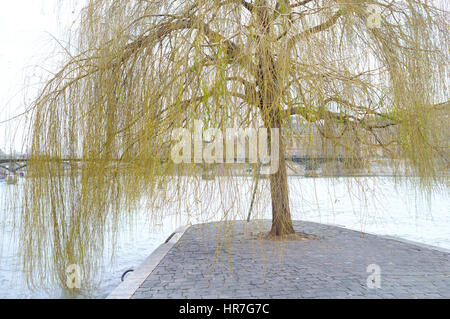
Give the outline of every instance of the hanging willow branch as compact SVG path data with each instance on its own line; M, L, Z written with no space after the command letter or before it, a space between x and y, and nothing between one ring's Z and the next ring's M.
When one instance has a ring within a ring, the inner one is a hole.
M120 218L137 207L146 207L152 218L176 209L176 203L188 206L211 194L224 219L246 218L238 214L248 210L239 206L239 199L250 197L233 177L237 171L225 165L219 169L221 177L216 183L198 183L201 176L195 166L177 167L168 160L173 129L183 127L191 130L195 119L201 120L205 127L225 128L235 126L281 128L284 142L288 144L287 137L298 134L290 123L296 116L302 132L309 132L311 138L302 140L304 150L319 149L324 156L355 158L367 164L379 148L395 167L404 167L426 189L448 179L448 13L432 1L369 1L207 0L156 0L152 1L122 0L91 0L82 13L80 26L76 33L77 50L67 55L67 63L46 84L33 105L28 170L21 224L24 241L24 264L32 279L55 280L64 286L66 266L72 264L82 264L86 283L100 264L99 257L114 235ZM284 144L280 154L281 171L269 178L274 218L272 232L276 235L291 231L285 161ZM369 5L380 6L379 27L371 27ZM226 205L235 202L235 215ZM202 211L208 211L208 203L204 201Z

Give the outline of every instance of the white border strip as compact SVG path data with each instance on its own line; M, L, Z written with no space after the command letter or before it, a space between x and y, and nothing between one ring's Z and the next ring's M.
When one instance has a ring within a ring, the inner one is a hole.
M178 242L185 232L190 226L185 226L179 228L169 237L167 241L158 247L134 272L130 273L122 283L117 287L114 290L106 299L131 299L131 298L137 290L144 282L157 266L174 245Z

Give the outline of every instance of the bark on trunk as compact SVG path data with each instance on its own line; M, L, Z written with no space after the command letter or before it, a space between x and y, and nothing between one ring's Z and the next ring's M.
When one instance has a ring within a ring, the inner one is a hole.
M281 93L278 78L279 74L277 64L270 49L271 17L266 0L255 1L255 21L259 22L257 28L256 36L259 43L257 52L259 63L256 78L256 84L259 89L258 93L259 99L259 107L261 111L261 116L267 129L278 128L281 130L281 122L279 105ZM270 176L270 184L272 204L272 228L270 234L272 236L281 236L293 234L295 233L290 214L288 190L284 143L280 131L279 152L279 167L278 171Z
M285 158L285 150L283 141L280 135L279 162L279 168L277 172L270 176L270 184L272 204L272 228L270 232L270 236L283 236L293 234L295 234L290 212L286 167Z

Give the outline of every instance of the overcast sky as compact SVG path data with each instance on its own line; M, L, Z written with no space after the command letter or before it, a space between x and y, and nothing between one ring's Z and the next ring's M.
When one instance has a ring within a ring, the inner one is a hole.
M24 111L26 103L30 103L30 98L35 96L39 78L50 73L36 67L38 65L51 65L45 59L52 55L57 42L52 38L64 39L64 35L79 13L79 4L83 1L69 0L2 0L0 12L0 138L0 149L8 149L12 144L14 149L21 151L22 146L24 126L22 121L10 121L6 123L2 122Z
M55 39L64 40L66 32L79 15L80 9L86 0L1 0L0 15L0 123L0 149L9 151L11 147L20 152L23 147L24 125L23 116L21 121L4 121L23 112L27 104L36 96L40 77L49 75L49 73L36 65L52 69L52 63L56 60L52 54L57 45ZM443 8L448 9L448 0L436 0Z

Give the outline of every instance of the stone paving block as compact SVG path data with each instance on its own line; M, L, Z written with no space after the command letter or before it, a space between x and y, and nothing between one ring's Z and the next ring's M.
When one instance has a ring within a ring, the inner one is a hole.
M234 236L231 240L232 250L220 249L218 258L217 230L222 226L218 223L203 224L190 227L181 238L162 259L153 271L136 291L133 298L207 298L318 298L322 299L335 298L369 299L384 298L450 298L450 254L444 251L379 236L367 234L338 227L307 222L295 221L294 225L297 231L315 235L319 240L298 241L279 243L257 240L255 235L250 233L258 233L270 230L270 221L253 223L234 222ZM368 272L367 267L373 263L381 268L381 288L371 290L367 285Z

